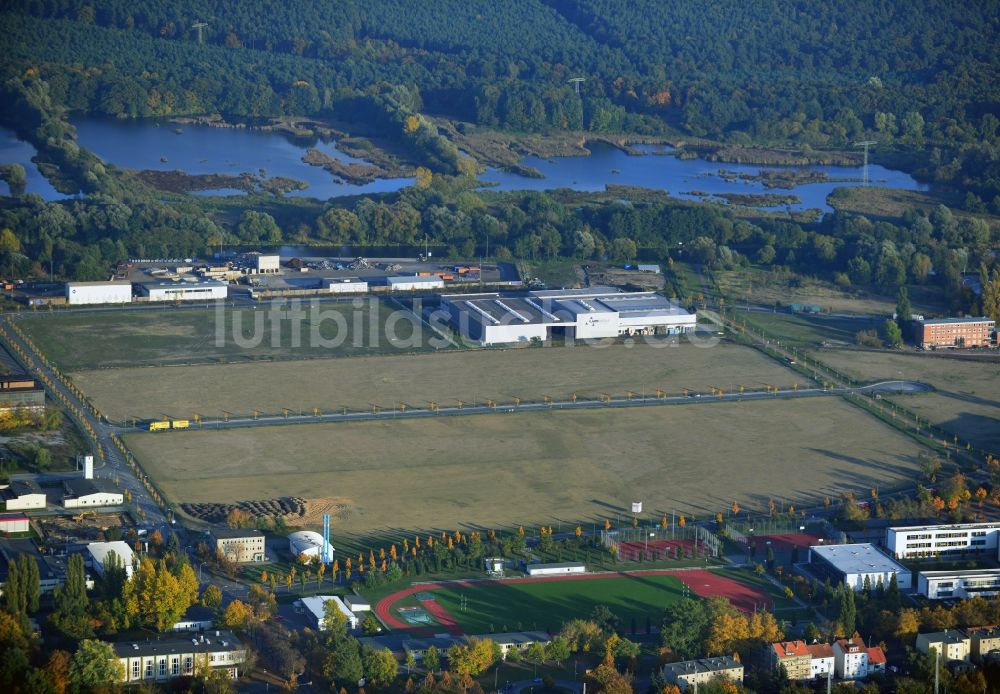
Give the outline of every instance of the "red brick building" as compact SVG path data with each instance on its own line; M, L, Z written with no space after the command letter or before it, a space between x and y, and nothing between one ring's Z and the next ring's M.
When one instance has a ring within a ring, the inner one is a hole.
M916 321L915 335L917 344L922 348L949 347L967 348L971 347L990 346L992 338L992 334L995 330L995 322L987 317L977 318L957 318L935 319Z

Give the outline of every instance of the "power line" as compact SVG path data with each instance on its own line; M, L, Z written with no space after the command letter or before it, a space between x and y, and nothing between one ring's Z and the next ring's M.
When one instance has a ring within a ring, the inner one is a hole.
M568 83L572 83L574 86L576 95L579 96L580 94L580 84L586 80L586 77L573 77L568 80Z
M868 186L870 181L869 176L869 147L877 144L877 141L862 141L854 143L854 146L862 146L864 150L863 179L863 185Z

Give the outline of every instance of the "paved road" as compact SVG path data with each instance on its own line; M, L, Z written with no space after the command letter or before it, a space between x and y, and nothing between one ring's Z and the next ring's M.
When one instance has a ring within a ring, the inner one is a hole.
M842 387L825 389L817 387L778 390L771 392L728 392L721 395L702 393L657 398L653 396L639 396L628 399L559 401L513 404L448 406L433 410L429 408L409 408L405 410L356 411L325 413L319 415L290 413L287 417L277 415L231 418L227 421L219 420L203 421L193 429L234 429L312 423L334 423L402 419L416 419L563 410L587 410L613 408L653 407L671 405L708 405L714 403L770 400L778 398L789 399L876 393L925 392L931 389L925 384L909 381L888 381L857 388ZM167 430L157 435L183 435L185 430ZM112 429L119 432L134 430L131 426L115 425Z
M56 391L76 406L76 407L97 434L97 443L104 452L106 463L94 469L97 478L114 479L116 474L122 487L129 490L135 503L143 511L146 523L163 528L167 523L167 519L125 462L124 458L111 439L111 435L115 432L115 428L93 416L87 404L63 384L52 368L51 364L36 353L31 348L12 327L13 314L0 315L0 321L11 341L19 346L28 357L27 362L21 365L27 372L46 375Z

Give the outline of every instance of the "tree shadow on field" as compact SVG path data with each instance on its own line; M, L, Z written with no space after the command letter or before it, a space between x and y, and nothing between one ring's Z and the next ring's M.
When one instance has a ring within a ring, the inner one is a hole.
M997 408L1000 413L1000 402L968 393L963 393L941 389L937 389L936 393L945 397L963 402Z
M1000 447L1000 406L997 406L997 417L989 417L982 415L964 412L953 418L937 424L942 428L959 436L970 440L973 445L989 450L997 451Z

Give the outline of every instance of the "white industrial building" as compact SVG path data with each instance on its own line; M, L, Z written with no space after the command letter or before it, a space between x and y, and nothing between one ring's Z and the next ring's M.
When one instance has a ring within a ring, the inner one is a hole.
M65 287L67 303L71 305L104 304L113 304L130 303L132 299L132 284L128 281L103 281L99 282L68 282Z
M46 494L34 480L27 479L25 480L12 480L4 491L4 496L7 511L20 511L46 508Z
M386 283L391 291L419 291L445 288L444 280L438 276L394 276L386 278Z
M295 557L305 556L310 558L321 556L323 545L323 538L320 534L313 531L298 531L292 533L288 536L290 552ZM333 555L334 549L331 545L328 549L327 556L324 563L329 563L333 561Z
M93 569L98 575L103 576L104 572L104 566L110 554L114 553L121 562L129 579L134 575L134 553L129 545L123 541L113 541L111 542L95 542L87 545L87 550L90 556Z
M536 564L526 566L526 573L530 576L545 576L556 575L579 574L586 573L586 568L583 563L558 563Z
M318 631L325 631L327 628L325 621L326 604L331 601L341 613L346 617L349 629L352 630L358 629L359 619L345 604L338 596L319 595L317 596L303 597L301 600L303 607L307 610L315 625Z
M343 598L345 605L354 613L369 611L371 610L371 604L368 599L356 594L348 595Z
M974 569L947 571L922 571L918 574L917 583L917 590L919 594L931 599L967 599L975 597L994 598L1000 595L1000 569L996 568L989 569Z
M277 274L280 270L280 257L275 254L266 255L262 254L255 256L250 271L253 274Z
M654 292L623 292L615 288L599 287L582 289L534 291L524 295L503 295L496 293L471 294L442 297L442 307L448 312L453 325L463 337L483 345L543 341L560 336L570 339L595 339L637 335L673 335L694 331L697 318L674 302Z
M973 523L894 527L886 528L886 548L898 559L933 557L952 554L986 554L995 555L998 550L1000 535L1000 523L995 522Z
M912 584L911 571L880 551L871 543L854 544L810 546L808 560L810 572L822 579L828 577L837 582L842 582L857 591L863 590L866 576L872 588L876 588L880 581L886 588L895 574L898 589L903 590L909 589Z
M102 479L71 479L63 482L64 489L63 506L68 509L73 508L87 508L122 505L124 501L124 496L122 491L116 488L110 480Z
M139 284L139 290L141 295L147 298L148 302L183 301L205 301L228 298L228 285L222 282L211 280L200 280L195 282L183 281L168 281Z
M346 294L367 293L369 289L369 285L367 281L356 278L333 278L325 280L326 288L330 293L339 294Z
M30 522L28 517L19 513L17 514L0 514L0 533L12 534L19 533L26 533L30 531Z

